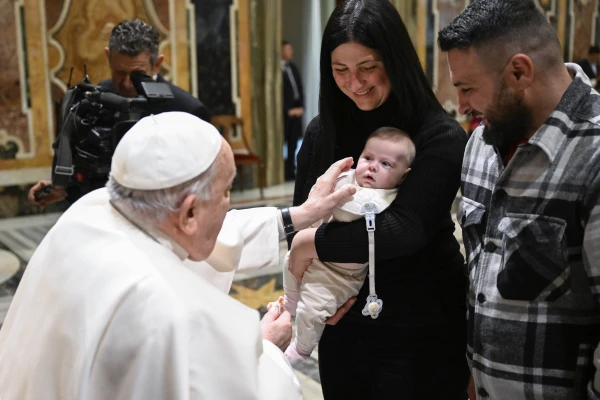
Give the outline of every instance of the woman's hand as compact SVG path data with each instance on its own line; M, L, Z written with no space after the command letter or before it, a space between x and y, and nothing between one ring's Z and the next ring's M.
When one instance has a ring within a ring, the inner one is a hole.
M308 268L314 258L318 258L316 251L315 238L316 229L314 228L303 230L297 233L294 238L290 249L289 262L288 267L298 282L301 283L304 273Z
M343 172L348 171L353 164L353 159L349 157L338 161L331 166L316 182L307 199L301 206L289 208L294 228L299 231L308 227L315 222L330 214L335 206L346 201L356 192L356 188L348 186L334 192L338 177Z
M339 308L338 309L335 314L330 317L326 319L326 324L331 325L336 325L339 321L351 308L356 301L357 299L356 297L352 297L349 299Z

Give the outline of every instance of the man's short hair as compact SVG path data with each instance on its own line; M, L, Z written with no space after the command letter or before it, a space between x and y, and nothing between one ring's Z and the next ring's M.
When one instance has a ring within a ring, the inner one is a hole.
M406 157L409 167L414 160L416 153L416 149L414 143L410 137L407 133L401 130L394 127L381 127L375 131L368 137L367 141L376 138L396 143L400 143L404 145L407 150Z
M537 7L533 0L475 0L458 16L446 27L438 33L438 43L443 53L453 49L466 50L472 47L478 51L483 60L487 60L488 67L495 69L503 68L508 60L514 55L520 53L528 55L534 62L547 67L556 67L563 64L562 50L556 33L546 18Z
M589 54L599 54L600 52L600 46L596 45L592 45L589 49Z
M126 188L118 183L111 175L106 185L111 201L115 203L117 207L132 216L147 223L158 225L164 222L169 215L178 211L184 199L193 193L199 201L208 201L212 200L212 193L211 189L218 167L219 160L215 160L209 168L198 176L188 181L170 188L154 190L142 190Z
M109 50L112 51L134 57L144 52L148 52L150 54L152 66L158 60L159 44L159 34L153 27L141 20L137 19L135 20L124 20L114 27L109 38Z

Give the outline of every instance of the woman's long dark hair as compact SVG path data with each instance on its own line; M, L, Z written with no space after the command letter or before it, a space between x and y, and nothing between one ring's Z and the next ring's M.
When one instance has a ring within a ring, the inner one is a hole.
M423 124L425 115L433 109L443 110L431 88L405 26L396 8L387 0L347 0L336 7L329 19L324 31L321 48L320 61L320 77L319 110L323 133L313 155L317 176L323 173L330 163L340 122L348 118L356 107L353 101L340 90L334 80L331 63L331 52L340 45L349 42L354 42L378 51L391 83L391 93L400 104L394 119L400 129L412 134Z

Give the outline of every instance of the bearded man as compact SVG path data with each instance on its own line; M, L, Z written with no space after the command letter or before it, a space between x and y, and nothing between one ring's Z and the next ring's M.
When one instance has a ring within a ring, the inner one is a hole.
M459 112L482 117L483 124L475 130L466 148L461 187L463 197L458 214L467 254L468 275L470 280L468 358L472 371L472 388L478 399L600 399L600 374L595 366L600 365L600 132L600 97L578 65L564 64L560 43L554 30L532 0L478 0L471 3L438 37L441 50L447 52L452 83L457 87Z

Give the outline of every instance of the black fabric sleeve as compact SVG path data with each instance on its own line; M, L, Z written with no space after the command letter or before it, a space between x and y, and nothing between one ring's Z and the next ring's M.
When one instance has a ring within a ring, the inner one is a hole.
M410 255L424 248L441 227L442 221L448 214L460 184L462 160L467 139L466 135L458 123L450 119L445 119L426 128L415 138L417 153L412 169L404 183L400 187L397 197L388 209L376 216L376 229L375 233L376 259L380 261ZM364 219L348 223L336 222L321 226L316 233L315 242L319 259L324 262L361 263L368 261L368 240Z

